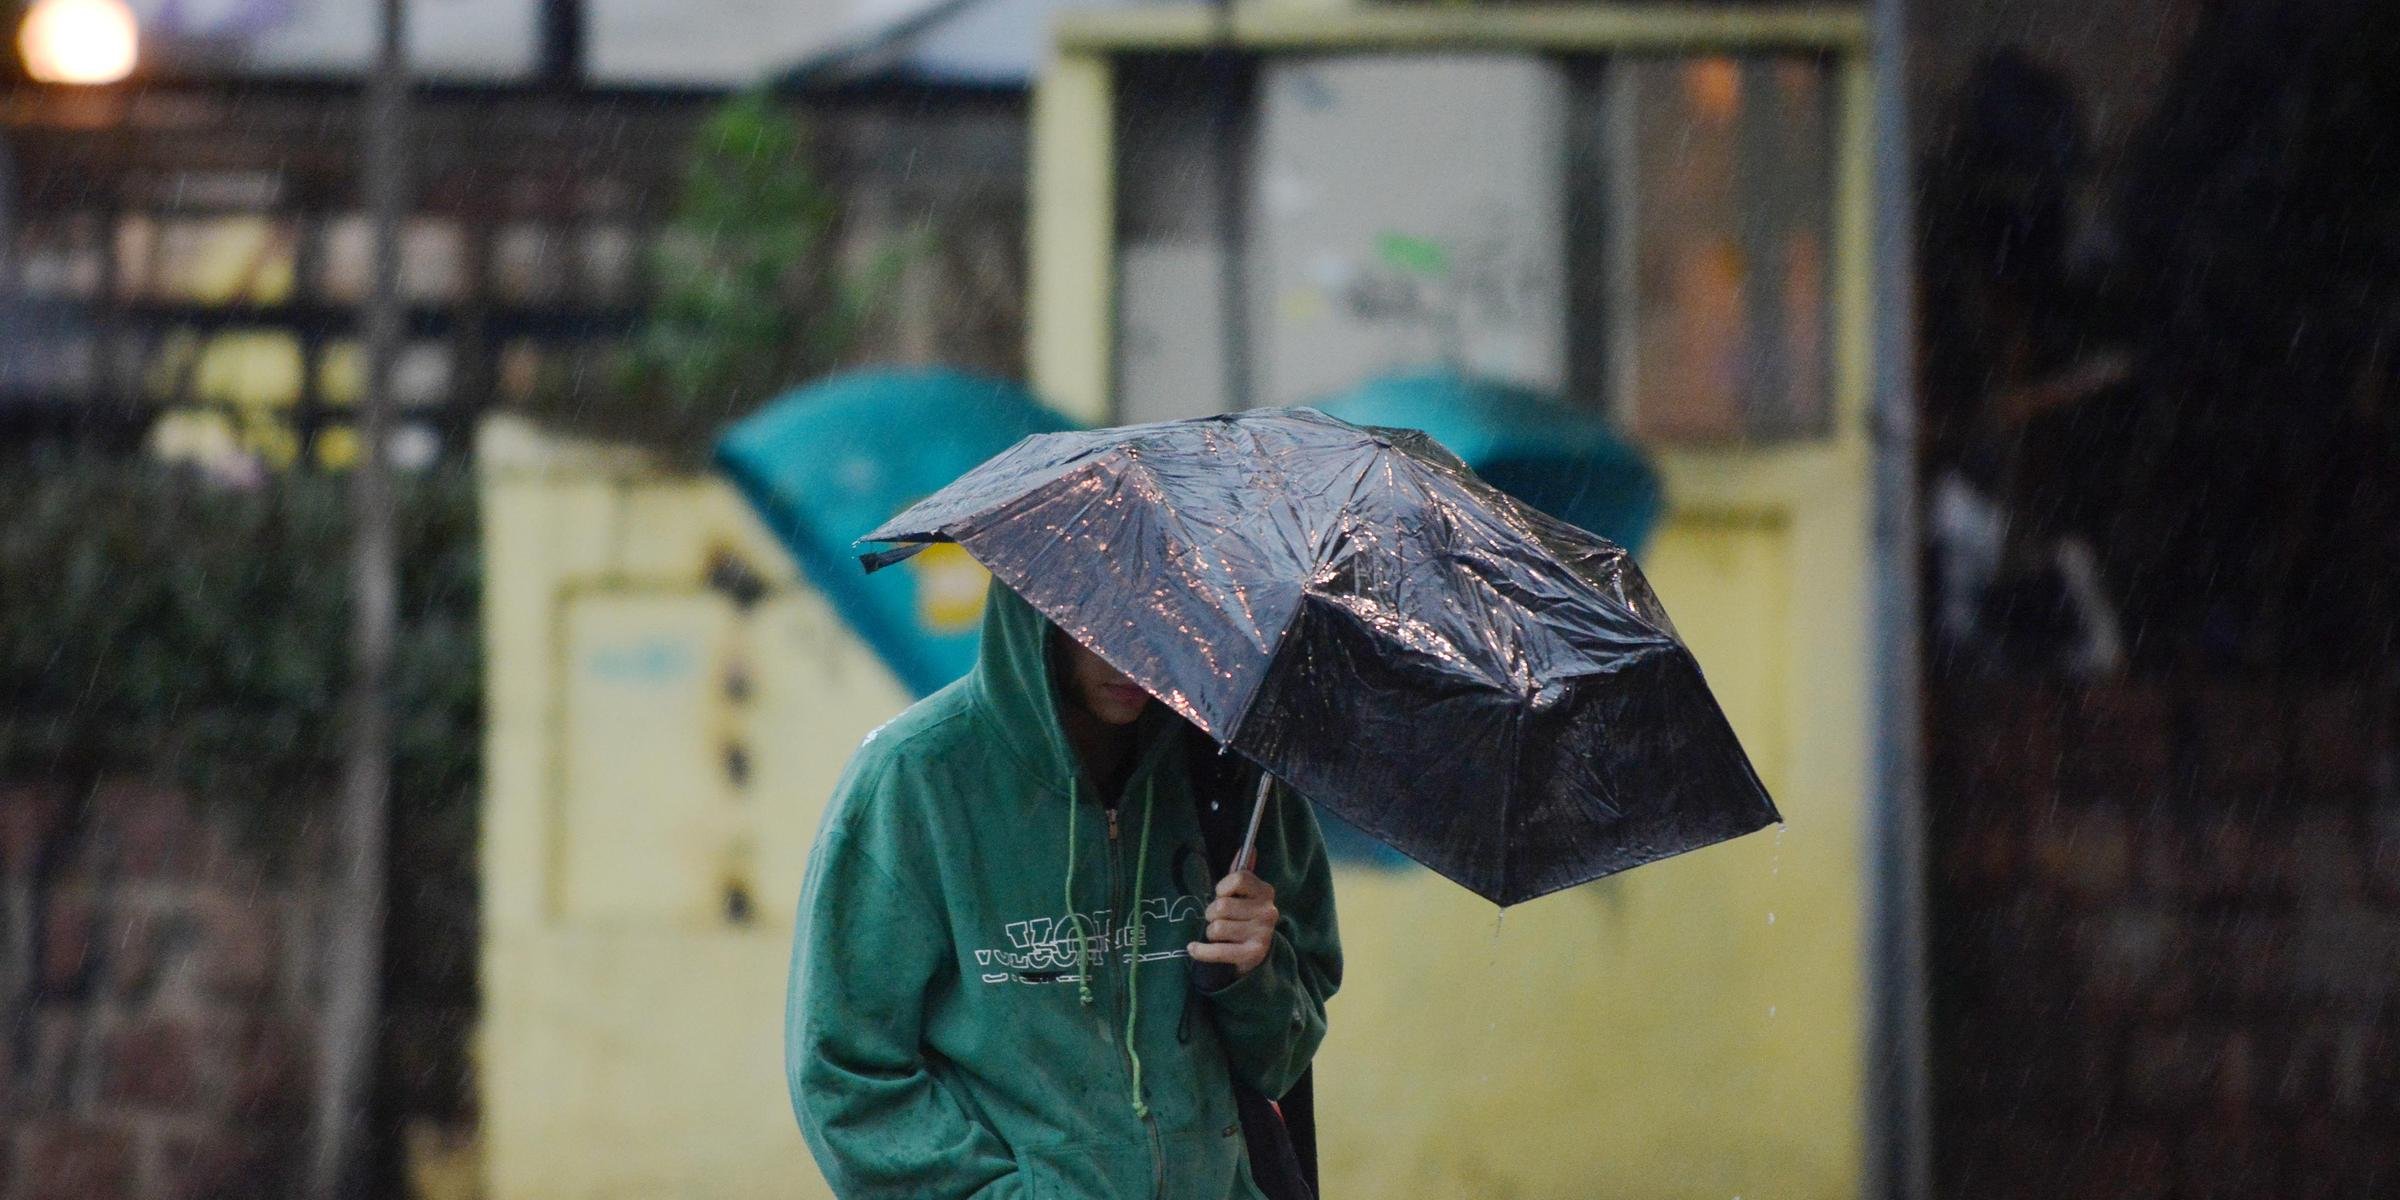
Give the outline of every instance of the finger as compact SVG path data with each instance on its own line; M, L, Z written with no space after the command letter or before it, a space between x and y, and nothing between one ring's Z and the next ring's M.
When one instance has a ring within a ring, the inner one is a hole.
M1268 940L1275 934L1276 927L1272 922L1235 920L1210 921L1206 927L1207 940L1217 941Z
M1204 962L1233 964L1238 962L1245 954L1245 949L1240 945L1208 942L1192 942L1187 945L1187 952L1193 960Z
M1274 887L1262 877L1247 869L1233 871L1220 881L1218 895L1231 896L1235 895L1272 897Z
M1216 894L1221 897L1244 895L1272 898L1274 889L1264 879L1247 870L1234 871L1221 879L1216 888Z
M1215 910L1204 914L1207 919L1243 922L1272 926L1280 913L1272 904L1259 901L1236 901L1222 902Z
M1208 923L1205 932L1207 940L1220 943L1236 943L1257 940L1262 934L1270 933L1271 929L1252 922L1228 920L1215 920Z

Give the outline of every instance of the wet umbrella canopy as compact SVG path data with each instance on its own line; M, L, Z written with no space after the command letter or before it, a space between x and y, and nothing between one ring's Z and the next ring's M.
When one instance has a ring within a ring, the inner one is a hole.
M955 542L1062 627L1218 740L1395 849L1499 904L1510 904L1762 828L1780 818L1664 611L1623 549L1507 498L1421 432L1356 427L1307 408L1027 438L861 539L909 544L864 557L872 570L936 542Z

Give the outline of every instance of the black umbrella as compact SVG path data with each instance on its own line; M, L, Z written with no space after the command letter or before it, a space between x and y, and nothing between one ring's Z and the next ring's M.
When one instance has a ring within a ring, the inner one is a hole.
M1743 834L1781 820L1693 661L1627 553L1613 544L1526 507L1487 485L1421 432L1355 427L1307 408L1029 437L861 539L908 544L862 557L870 571L937 541L955 542L1060 626L1216 739L1364 831L1502 906Z

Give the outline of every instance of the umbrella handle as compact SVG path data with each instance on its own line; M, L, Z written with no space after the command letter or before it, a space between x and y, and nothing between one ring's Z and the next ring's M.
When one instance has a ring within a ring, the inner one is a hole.
M1257 859L1256 843L1268 805L1274 778L1262 770L1253 810L1241 848L1233 860L1234 871L1255 870Z
M1254 870L1257 862L1257 839L1269 801L1273 780L1271 776L1262 771L1253 810L1243 842L1232 862L1232 871ZM1231 964L1196 962L1191 965L1194 983L1202 992L1213 992L1231 985L1238 976Z

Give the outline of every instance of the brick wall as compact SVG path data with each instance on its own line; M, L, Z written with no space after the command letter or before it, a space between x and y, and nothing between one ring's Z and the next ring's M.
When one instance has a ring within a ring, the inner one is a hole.
M61 785L0 783L0 1200L196 1200L283 1195L303 1160L313 1035L309 943L314 903L303 872L272 870L222 819L205 816L184 792L107 780L80 797Z
M1935 684L1929 718L1937 1195L1965 1198L2400 1196L2400 798L2394 783L2394 707L2387 692L2365 688L2133 683L2086 689L1960 680Z

